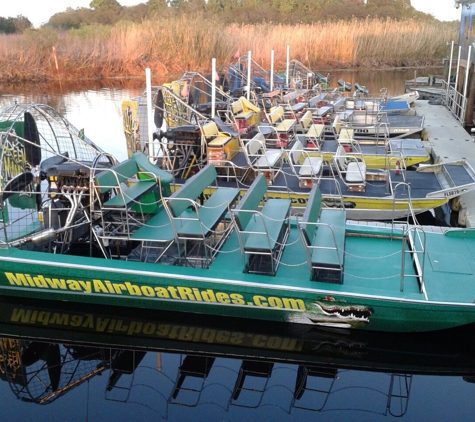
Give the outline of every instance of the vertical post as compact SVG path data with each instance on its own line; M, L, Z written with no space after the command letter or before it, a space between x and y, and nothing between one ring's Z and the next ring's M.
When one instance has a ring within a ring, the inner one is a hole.
M247 85L247 99L249 102L250 98L251 82L251 51L248 51L248 71L247 80L248 78Z
M455 91L459 92L458 91L458 83L460 67L461 53L461 46L459 46L458 56L457 65L456 76L455 87Z
M216 76L215 78L216 72L216 60L214 57L212 60L212 95L211 114L211 118L215 118L215 112L216 94Z
M271 50L271 59L270 76L270 89L271 93L273 91L274 83L274 50Z
M452 41L451 44L450 57L449 61L448 76L447 84L450 85L450 81L452 72L453 51L454 51L454 41Z
M450 83L452 72L453 50L454 52L454 41L452 41L451 44L450 55L448 67L448 73L447 86L445 102L447 106L449 102L450 90Z
M291 46L287 45L286 56L286 87L289 87L289 65L290 57L289 59L290 53L290 47Z
M463 94L464 98L466 98L467 94L469 77L470 69L470 65L471 55L472 45L469 46L469 47L467 59L466 73L465 78Z
M457 116L459 115L456 110L457 110L457 106L459 101L460 94L458 92L458 85L460 69L461 53L462 46L459 46L458 55L455 84L454 95L454 100L452 104L452 110L453 114Z
M463 95L462 99L462 103L460 113L460 120L463 125L465 125L465 117L467 112L467 108L468 98L467 99L468 84L470 75L471 63L471 59L472 45L469 46L469 47L467 59L466 72L465 78Z
M155 129L154 124L152 104L151 81L151 69L146 67L146 92L147 114L147 118L148 150L148 157L150 162L153 162L154 155L153 146L153 134Z

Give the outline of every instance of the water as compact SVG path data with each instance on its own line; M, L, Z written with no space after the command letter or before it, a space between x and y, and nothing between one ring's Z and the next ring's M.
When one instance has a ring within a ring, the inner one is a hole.
M0 332L3 336L0 372L0 393L3 399L2 421L130 421L135 420L152 421L216 421L268 420L291 421L307 419L325 421L379 421L396 419L430 421L469 421L475 419L475 411L471 405L474 392L475 357L472 338L474 327L430 336L362 335L321 330L304 331L261 323L243 324L232 321L220 321L165 315L132 313L103 308L59 309L57 305L39 303L19 304L5 302L0 304ZM125 138L122 132L121 101L142 93L144 81L136 79L54 85L20 85L0 86L0 107L14 102L41 102L52 106L102 148L121 160L126 158ZM415 77L412 71L334 72L334 82L340 78L365 85L376 96L381 87L387 87L390 96L404 92L404 80ZM247 378L239 395L234 394L243 361L253 360L256 356L264 358L257 369L270 371L270 377ZM194 370L208 376L186 377L181 390L173 394L179 382L179 367L195 352L201 356L193 366ZM307 379L307 387L317 390L297 397L300 364L312 368ZM108 387L119 371L121 376L113 388ZM41 344L44 340L56 341L52 346ZM11 340L9 336L22 337L21 342ZM28 336L37 338L34 342L24 340Z

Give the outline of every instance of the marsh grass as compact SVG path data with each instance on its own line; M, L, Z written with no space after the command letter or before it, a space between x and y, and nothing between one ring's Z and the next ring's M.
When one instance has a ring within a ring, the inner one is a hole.
M408 21L400 22L389 20L374 19L291 25L267 23L253 25L237 24L225 26L215 19L205 19L201 16L184 16L162 20L149 20L141 23L121 22L112 27L95 25L65 32L57 32L46 27L36 30L29 30L21 35L0 35L0 80L15 80L68 79L135 76L142 76L145 68L150 67L153 73L160 76L175 75L188 69L208 73L211 67L211 59L215 57L218 66L231 62L235 53L245 54L251 50L253 59L266 68L270 67L271 49L275 52L274 69L285 69L287 44L290 48L290 59L297 59L315 70L362 67L399 67L440 65L448 53L447 42L455 40L458 34L458 23ZM57 70L52 52L55 46L58 65Z

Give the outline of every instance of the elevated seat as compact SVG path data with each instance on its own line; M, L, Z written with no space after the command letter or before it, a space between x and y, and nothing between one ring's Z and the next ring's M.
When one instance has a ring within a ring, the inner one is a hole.
M311 111L309 109L302 117L300 120L304 140L303 144L304 144L306 148L310 148L319 150L323 142L324 135L325 131L325 125L320 123L316 124L313 120L314 119Z
M296 123L296 118L285 118L285 111L282 105L279 106L272 108L270 112L267 117L269 122L273 125L278 132L285 133L289 133L294 130Z
M309 155L309 151L305 150L300 140L297 140L292 147L289 153L289 164L293 173L299 178L299 187L309 187L313 184L318 182L322 174L323 162L322 156Z
M281 149L266 148L266 141L262 133L258 133L242 147L245 154L249 167L253 169L257 173L263 173L267 178L269 183L273 183L281 169L282 162L284 151Z
M101 221L102 231L95 234L104 253L108 258L117 254L109 249L107 253L109 241L113 239L117 241L126 242L130 240L132 234L139 224L145 222L151 214L157 212L162 197L170 194L170 185L174 177L169 173L153 165L143 153L137 152L128 159L110 168L99 168L93 170L93 190L94 200L98 205L95 213Z
M351 144L354 139L354 129L342 125L341 119L339 115L336 115L332 124L332 129L335 139L340 145L344 145Z
M198 261L204 268L208 268L212 260L219 251L221 245L229 235L232 225L223 219L239 195L241 189L235 188L216 188L209 198L201 205L196 202L197 198L216 181L217 175L216 168L211 164L209 164L187 181L184 185L170 196L165 202L165 208L169 216L180 253L183 262ZM223 229L217 234L216 227L223 222Z
M303 216L298 222L299 232L306 251L310 272L310 279L314 281L337 283L339 284L343 283L344 258L346 227L346 211L343 209L332 208L322 210L322 199L319 187L316 184L311 190L306 208Z
M349 190L360 191L364 191L366 184L366 164L363 159L362 154L353 153L351 154L347 154L345 149L342 145L338 145L337 150L334 156L334 160L335 166L342 180L348 188Z
M207 158L209 163L220 165L227 161L231 160L239 151L239 144L237 138L229 133L227 133L220 131L215 121L212 120L201 126L201 130L204 142L203 143L206 147Z
M269 124L277 134L277 138L272 143L272 139L267 138L267 145L273 147L285 147L290 144L293 140L295 136L295 132L297 121L295 118L286 118L284 107L280 105L271 108L269 113L266 113L266 117ZM275 145L271 144L275 143Z
M276 273L289 231L289 216L291 203L291 199L268 199L260 211L257 210L267 190L267 183L263 175L259 175L233 210L231 210L245 264L244 272L271 275Z
M309 105L306 101L302 101L306 92L305 90L301 90L297 89L288 93L284 95L282 99L286 104L286 110L290 111L292 115L301 115Z
M132 235L132 240L142 241L143 256L145 260L150 254L150 250L159 249L155 262L157 262L171 246L175 242L178 249L179 260L176 264L197 261L205 268L208 268L213 258L218 252L221 245L228 236L232 225L223 220L225 215L240 193L239 188L217 188L202 205L195 201L201 196L204 190L211 186L215 182L217 175L215 167L210 164L189 179L169 197L162 200L163 205L153 217ZM216 230L220 223L223 223L223 228L217 235ZM198 245L192 252L187 246Z
M157 181L159 180L163 186L167 186L168 191L173 178L171 174L151 164L146 156L141 152L135 152L131 158L120 163L110 168L103 169L95 175L94 184L96 192L100 194L112 193L109 199L102 203L102 207L111 208L128 208L158 187Z

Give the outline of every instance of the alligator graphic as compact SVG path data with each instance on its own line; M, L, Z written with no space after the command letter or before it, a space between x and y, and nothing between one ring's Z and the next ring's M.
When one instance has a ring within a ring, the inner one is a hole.
M369 323L371 316L374 312L372 308L364 305L349 304L345 301L337 300L331 296L326 296L307 303L307 311L305 315L311 322L320 325L344 328L360 328Z

